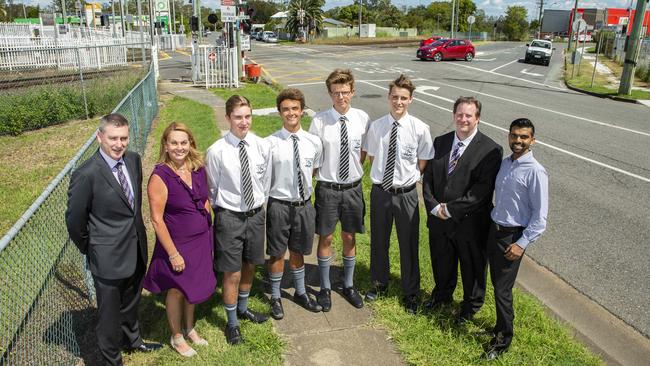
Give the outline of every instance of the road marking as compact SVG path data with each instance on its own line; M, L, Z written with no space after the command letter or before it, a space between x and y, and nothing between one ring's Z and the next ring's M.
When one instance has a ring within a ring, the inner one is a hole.
M485 96L523 106L537 109L563 116L602 126L616 129L641 135L650 137L650 133L632 129L600 121L594 120L579 116L534 105L525 103L478 91L436 81L424 79L418 79L424 81L436 83L445 86Z
M622 174L638 179L647 183L650 183L650 178L644 177L627 171L578 154L544 142L536 138L536 143L538 144L579 159ZM453 112L452 109L446 108L418 98L414 98L412 99L427 105L449 112ZM482 119L481 118L480 123L498 130L508 133L508 129L492 124ZM388 88L365 81L358 81L360 82L381 89L388 91Z
M177 49L176 52L186 56L191 56L191 53L189 53L185 51Z
M290 84L286 85L289 87L308 86L324 84L326 83L323 81L319 81L319 82L299 83ZM390 82L395 80L393 79L387 79L385 80L357 80L357 82L364 82L368 83L373 82ZM417 80L421 80L419 79L414 79L414 81ZM423 80L425 79L420 79Z
M479 68L466 65L459 63L446 63L449 65L468 68L473 70L482 72L489 73L500 76L513 79L531 84L538 85L558 90L564 91L569 90L566 88L558 87L530 80L517 77L499 73L495 72L491 70L484 70Z
M539 77L543 76L543 74L534 73L526 71L529 69L524 69L519 72L526 75L527 75Z
M158 52L158 57L159 61L166 60L171 58L171 56L164 51L160 50Z
M518 61L518 59L516 59L512 61L500 66L495 68L491 70L489 70L489 72L493 72L501 68L509 65L513 63Z
M493 61L497 59L495 58L483 59L481 58L474 58L473 61Z
M428 86L424 85L426 86L418 86L415 91L422 94L439 99L452 103L455 101L444 97L429 93L428 93L424 91L431 90L436 91L440 88L439 87L433 86Z

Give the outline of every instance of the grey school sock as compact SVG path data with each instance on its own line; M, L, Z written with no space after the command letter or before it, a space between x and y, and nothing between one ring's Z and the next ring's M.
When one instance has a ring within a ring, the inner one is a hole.
M303 265L302 267L295 269L291 269L292 276L293 278L295 291L295 295L299 296L306 293L305 282L304 283L305 277L305 268Z
M353 280L354 272L356 261L356 256L343 256L344 276L344 287L348 288L353 286Z
M249 295L250 291L239 291L238 295L237 310L240 314L245 312L247 310L248 304Z
M330 276L331 256L325 257L318 256L318 263L320 278L320 285L321 289L331 289Z
M224 307L226 311L227 319L227 324L230 328L231 327L239 326L239 321L237 318L237 313L236 315L237 308L237 304L224 304Z
M281 297L281 283L283 275L283 272L278 272L276 273L269 273L269 277L271 288L271 298L274 299L280 299Z

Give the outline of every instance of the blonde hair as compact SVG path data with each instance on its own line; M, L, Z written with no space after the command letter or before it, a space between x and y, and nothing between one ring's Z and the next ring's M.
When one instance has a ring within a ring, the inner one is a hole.
M178 122L172 122L164 131L161 138L158 163L164 163L171 166L172 164L172 160L166 150L165 146L170 134L174 131L178 131L186 133L188 136L190 146L188 152L186 159L190 169L194 172L204 165L203 157L196 147L196 141L190 129L185 124Z

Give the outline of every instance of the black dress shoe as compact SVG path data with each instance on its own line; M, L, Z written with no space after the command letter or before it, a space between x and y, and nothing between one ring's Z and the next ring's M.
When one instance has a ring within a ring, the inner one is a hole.
M283 318L284 317L284 313L282 303L280 298L276 298L278 299L271 299L271 317L277 320L279 320Z
M455 320L456 325L461 326L462 326L472 321L473 317L474 314L470 313L462 313L458 315L458 316Z
M432 297L430 297L423 305L426 310L435 311L442 309L442 308L451 304L451 301L437 301Z
M239 326L233 326L235 327L227 326L225 330L225 334L226 338L228 344L232 345L236 345L242 343L243 339Z
M344 287L341 294L346 300L356 308L363 308L363 300L359 293L358 292L354 287Z
M322 288L316 297L318 304L321 305L323 313L324 312L329 312L331 309L331 290L326 288Z
M385 285L375 285L375 287L371 289L366 293L365 297L365 301L369 302L373 302L377 300L381 295L387 291L387 286Z
M132 348L129 349L128 352L152 352L158 350L162 348L162 345L158 343L144 343L140 345L140 346Z
M322 306L320 305L314 300L306 293L305 293L301 295L294 294L294 302L306 309L312 312L321 312L322 310Z
M405 296L403 299L403 304L407 313L413 315L417 313L418 307L418 300L416 295L408 295L410 296Z
M257 324L265 322L268 320L268 316L254 311L250 309L248 309L242 313L237 312L237 317L240 319L245 319Z

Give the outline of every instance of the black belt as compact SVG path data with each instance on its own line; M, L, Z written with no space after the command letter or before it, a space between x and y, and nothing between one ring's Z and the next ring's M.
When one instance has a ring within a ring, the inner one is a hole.
M519 226L513 227L502 226L496 223L494 223L495 228L497 232L503 232L512 233L516 233L524 230L524 227Z
M382 184L374 184L376 187L392 194L400 194L409 192L415 188L416 184L411 185L411 186L395 188L391 188L384 190L381 185Z
M318 184L323 186L324 187L335 190L340 191L346 190L357 186L360 184L361 180L358 180L358 181L350 183L346 183L342 184L330 182L319 181Z
M230 210L219 206L217 206L217 210L222 210L227 211L237 216L242 217L251 217L258 213L262 210L263 206L260 206L254 209L247 211L242 212Z
M278 199L271 197L269 197L269 201L270 200L280 203L284 205L295 207L301 207L305 206L309 201L310 203L311 198L309 198L303 201L287 201Z

